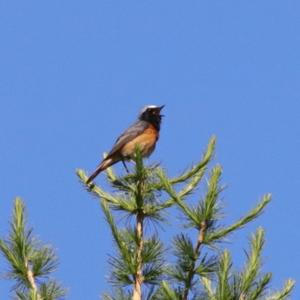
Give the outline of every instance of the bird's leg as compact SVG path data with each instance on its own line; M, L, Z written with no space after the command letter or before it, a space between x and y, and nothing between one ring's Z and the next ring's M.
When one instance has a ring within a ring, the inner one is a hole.
M128 174L129 172L129 171L125 162L123 158L122 161L123 165L127 172Z

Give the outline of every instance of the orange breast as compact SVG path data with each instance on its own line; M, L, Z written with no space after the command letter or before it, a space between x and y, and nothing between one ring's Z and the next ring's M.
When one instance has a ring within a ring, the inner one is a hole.
M137 145L138 145L142 153L143 157L146 157L150 155L153 151L155 147L156 142L158 139L159 135L157 130L151 125L141 134L134 139L126 144L124 146L121 151L122 156L125 157L133 157Z

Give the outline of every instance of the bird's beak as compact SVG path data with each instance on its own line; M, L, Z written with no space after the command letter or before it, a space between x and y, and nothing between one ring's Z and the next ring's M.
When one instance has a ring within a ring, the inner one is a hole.
M160 115L160 117L164 117L164 115L162 114L160 114L161 110L166 106L164 105L163 105L159 107L158 110Z

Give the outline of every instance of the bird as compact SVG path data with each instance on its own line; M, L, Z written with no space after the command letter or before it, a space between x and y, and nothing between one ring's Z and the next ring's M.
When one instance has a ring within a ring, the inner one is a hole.
M93 173L87 178L86 184L88 184L94 180L101 172L118 162L122 161L125 168L128 172L125 162L126 161L134 158L136 147L139 147L142 157L149 157L155 149L156 143L158 141L162 117L161 111L165 105L160 106L152 105L148 105L143 108L140 113L137 121L133 124L119 136L108 154L101 162Z

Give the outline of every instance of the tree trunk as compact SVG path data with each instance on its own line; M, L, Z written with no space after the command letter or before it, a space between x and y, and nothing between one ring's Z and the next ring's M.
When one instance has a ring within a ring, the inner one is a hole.
M141 300L142 298L142 289L141 287L143 282L142 267L142 261L143 241L143 227L144 217L142 213L138 213L137 216L136 231L138 239L137 252L137 270L135 276L135 278L134 287L132 300Z

